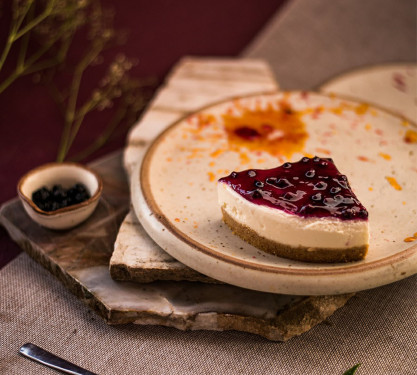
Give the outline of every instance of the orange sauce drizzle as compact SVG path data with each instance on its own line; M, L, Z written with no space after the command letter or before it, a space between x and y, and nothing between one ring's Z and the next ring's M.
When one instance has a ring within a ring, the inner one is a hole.
M366 113L367 112L369 108L369 104L365 103L361 103L355 108L355 112L359 115L362 115Z
M306 141L308 137L305 124L301 119L302 113L294 110L284 100L279 103L279 109L270 104L264 108L260 106L253 110L244 108L239 115L235 115L227 113L223 115L224 124L227 135L229 146L232 150L238 150L244 147L251 151L264 151L274 156L281 156L290 157L293 153L302 152ZM244 157L242 162L247 161Z
M404 141L407 143L417 143L417 132L413 130L409 129L410 130L407 130L405 135L404 137Z
M222 154L225 151L222 149L218 149L216 150L209 155L214 158L215 158Z
M316 150L317 152L322 154L329 155L331 154L330 150L322 148L316 148Z
M388 154L387 154L380 152L381 153L377 154L386 160L391 160L391 156Z
M385 177L390 184L393 188L399 191L403 189L402 188L398 183L394 177L387 176Z
M417 232L413 234L413 236L405 238L404 241L405 242L412 242L416 240L417 240Z

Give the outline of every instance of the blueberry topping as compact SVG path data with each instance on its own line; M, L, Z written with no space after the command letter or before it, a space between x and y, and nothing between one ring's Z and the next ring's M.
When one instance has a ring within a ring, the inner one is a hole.
M317 156L313 158L303 157L299 162L285 163L279 167L267 170L247 170L239 173L234 172L228 177L224 177L219 181L226 183L239 194L253 203L279 209L289 213L304 217L333 217L342 220L367 220L368 212L356 197L350 187L346 176L339 172L330 158L321 158Z

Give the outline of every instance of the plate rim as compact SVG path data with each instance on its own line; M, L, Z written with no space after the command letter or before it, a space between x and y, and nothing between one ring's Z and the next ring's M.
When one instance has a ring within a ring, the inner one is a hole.
M383 64L367 65L345 71L325 81L321 84L315 87L314 92L326 95L331 95L342 99L356 102L360 102L360 98L347 94L343 94L337 93L331 91L327 91L329 86L338 82L344 79L351 78L351 76L368 71L374 71L381 70L392 67L412 67L417 69L417 62L404 62L400 63L387 63ZM372 101L361 101L362 103L364 102L372 106L377 109L384 111L407 121L412 125L416 126L417 122L403 114L398 111L387 108L380 104Z
M348 100L359 104L364 102L353 99L347 98L341 95L309 90L295 90L281 91L278 90L274 91L262 92L236 96L211 103L183 116L163 130L150 144L146 151L140 164L138 176L139 180L139 187L145 202L155 218L161 224L173 235L178 239L185 242L189 246L207 256L224 261L229 264L250 269L254 271L259 271L282 275L317 276L332 276L349 273L357 273L372 270L377 270L393 263L398 263L406 260L416 254L417 250L417 243L395 254L371 262L365 263L361 262L341 263L339 267L327 268L328 269L295 268L267 265L261 265L245 260L233 257L214 250L196 241L181 231L172 223L168 219L159 208L152 193L149 180L150 164L154 153L158 146L174 128L192 115L216 106L239 99L261 96L271 96L279 94L285 95L287 94L308 93L329 98L337 98L341 100ZM382 107L373 104L369 104L373 107L399 119L403 119L403 117L394 112ZM300 262L307 265L320 265L325 266L328 264ZM410 121L410 125L417 127L416 123ZM415 272L403 277L410 276L417 272Z
M372 64L362 65L342 71L342 72L337 74L317 85L312 89L312 91L321 93L326 94L326 93L322 91L327 86L347 77L361 72L370 71L381 70L392 67L401 67L412 66L417 68L417 61L398 61L396 62L391 62ZM340 97L344 98L344 96L339 94L334 94ZM377 107L378 107L378 104L371 104ZM358 99L356 97L356 102ZM352 99L355 100L355 98Z

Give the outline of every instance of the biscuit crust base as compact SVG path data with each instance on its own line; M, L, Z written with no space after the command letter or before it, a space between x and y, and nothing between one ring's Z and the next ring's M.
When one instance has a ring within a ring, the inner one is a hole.
M343 249L320 248L298 247L293 247L270 240L260 236L250 228L235 221L222 207L223 220L235 234L250 244L265 252L282 257L299 261L321 263L328 263L349 262L361 260L367 255L368 245Z

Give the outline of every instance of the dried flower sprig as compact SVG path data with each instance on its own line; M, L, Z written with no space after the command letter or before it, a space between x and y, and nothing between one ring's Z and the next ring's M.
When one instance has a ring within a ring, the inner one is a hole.
M12 14L8 36L0 56L0 74L6 61L13 49L16 49L17 55L15 67L8 75L0 80L0 94L17 79L22 76L44 70L62 63L66 58L69 46L76 31L86 22L85 11L89 3L87 0L14 0L12 4Z
M61 140L61 144L58 152L57 161L63 161L66 157L86 116L91 112L95 110L102 111L110 108L114 109L113 114L100 135L96 137L95 141L84 150L72 157L72 160L80 160L104 145L120 124L124 121L128 126L136 121L140 112L144 107L148 99L143 89L147 87L150 82L136 80L129 75L129 71L132 67L133 63L123 55L119 55L110 65L107 72L101 82L99 87L93 90L89 98L83 103L76 106L68 105L70 101L75 97L77 87L71 86L69 98L66 100L65 127Z
M146 103L146 99L142 89L147 86L148 82L136 80L129 76L129 72L133 66L133 62L123 55L118 55L109 66L103 79L99 82L99 86L91 91L90 98L79 104L79 92L83 76L87 69L101 60L102 52L118 40L119 35L114 30L112 26L112 17L110 13L103 11L98 2L93 2L89 16L89 23L88 39L90 43L87 52L75 66L72 75L72 80L66 95L61 92L58 96L61 106L65 108L64 115L65 122L57 157L57 161L65 160L85 118L89 113L96 110L102 111L108 108L114 107L113 115L100 135L96 137L95 141L72 159L81 159L105 144L119 124L129 117L133 117L129 125L135 121ZM56 92L60 91L56 87Z
M108 68L107 72L97 88L93 89L88 99L80 103L79 93L84 74L89 68L102 61L102 53L109 47L120 41L121 34L114 31L112 20L112 13L102 9L99 0L13 0L10 30L3 50L0 54L0 94L18 78L31 73L36 73L48 83L63 112L64 126L57 155L57 161L65 160L87 115L95 110L102 111L113 106L112 116L102 131L90 145L72 158L78 160L83 159L106 143L119 125L123 123L129 126L135 122L148 99L145 89L153 87L154 82L138 81L128 75L134 63L122 55L116 57ZM89 45L84 55L71 68L71 82L63 88L56 83L57 67L64 67L70 47L76 33L89 28L84 36ZM14 47L17 53L15 68L3 79L1 70Z

